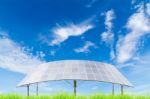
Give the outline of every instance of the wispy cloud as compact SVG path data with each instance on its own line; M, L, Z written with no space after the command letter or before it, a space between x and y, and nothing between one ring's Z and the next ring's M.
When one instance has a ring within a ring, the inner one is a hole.
M50 46L59 45L63 42L70 38L71 37L75 36L73 37L79 36L85 33L89 30L95 27L94 26L94 25L90 23L93 18L94 17L90 18L86 20L79 24L69 23L66 25L62 25L56 24L58 25L50 30L52 31L49 31L53 34L47 35L39 35L39 40L43 42L44 43L48 44Z
M139 85L131 90L133 94L140 95L148 95L149 94L150 84L142 84L144 85Z
M5 31L0 30L0 38L4 38L9 37L8 33Z
M113 23L112 22L115 17L114 12L113 10L110 10L106 12L105 15L105 24L106 32L103 32L101 35L101 37L102 41L107 42L107 43L113 40L114 34L112 32Z
M149 15L150 15L150 3L147 3L146 7L147 7L146 13Z
M108 31L112 31L111 30L113 26L113 22L112 24L113 19L115 19L115 15L114 10L110 9L112 10L107 11L105 15L106 17L105 18L105 22L106 28Z
M118 65L118 68L123 69L121 70L129 68L128 69L128 74L126 74L131 81L133 82L134 86L135 87L131 89L131 93L140 94L146 93L145 94L150 92L150 86L149 82L150 83L149 79L150 77L149 73L150 69L150 51L146 53L135 58L133 61L126 63ZM138 79L136 78L137 76L138 78ZM142 82L145 81L147 82Z
M144 13L144 11L143 4L141 4L140 8L138 8L137 12L132 15L129 19L126 26L127 30L131 32L127 33L128 34L124 36L126 37L120 37L120 40L118 41L117 50L117 62L119 63L123 63L129 60L133 57L134 57L136 50L137 52L138 47L138 43L139 43L141 38L147 34L149 34L150 32L150 20L148 14L149 13ZM144 9L147 11L148 11L148 9Z
M134 85L134 88L130 89L131 90L130 93L135 94L145 94L149 93L150 84L149 80L150 76L149 74L150 68L150 62L149 64L150 58L150 52L145 52L145 54L138 54L138 49L143 46L141 42L144 42L142 41L141 41L143 37L150 34L150 20L149 18L150 16L148 12L149 8L148 7L144 9L143 4L138 4L140 5L136 6L137 11L130 16L127 22L126 27L127 31L129 31L125 36L121 36L118 42L117 49L117 60L118 68L123 69L121 70L126 69L128 70L128 74L126 74L131 81ZM147 81L148 82L143 82L143 81ZM138 79L136 78L137 76L138 78Z
M90 2L89 3L85 5L85 7L90 8L94 5L93 4L98 0L90 0Z
M76 24L71 23L66 26L60 26L56 27L53 29L52 30L53 34L54 32L54 37L55 37L49 44L53 46L54 45L58 45L68 39L69 37L74 36L79 36L83 34L94 27L93 25L89 24L80 24L76 25Z
M93 43L89 41L86 41L84 45L85 46L83 46L79 48L74 49L75 52L78 53L86 53L90 52L90 48L93 48L91 47L96 48L98 47Z
M111 58L114 58L115 57L113 48L114 40L114 33L112 31L113 25L112 21L115 19L115 15L114 10L111 10L107 11L105 14L104 12L105 18L105 25L106 31L101 34L101 40L109 45L111 50L110 54Z
M0 38L0 68L2 68L12 71L22 73L26 74L24 73L26 73L32 68L43 62L44 61L41 61L39 57L43 56L44 54L45 53L39 52L39 55L35 56L31 53L30 54L30 49L23 47L9 38L7 37L5 37L4 33L2 33L0 32L1 37Z

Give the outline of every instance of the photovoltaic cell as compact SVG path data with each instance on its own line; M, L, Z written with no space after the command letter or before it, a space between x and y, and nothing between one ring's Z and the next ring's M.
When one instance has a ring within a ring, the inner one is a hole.
M132 86L132 85L117 69L112 65L105 63L98 62L94 61L80 60L64 60L62 61L57 61L45 63L40 65L35 68L20 82L18 86L22 86L33 83L46 81L53 80L92 80L115 83L124 85L128 86Z

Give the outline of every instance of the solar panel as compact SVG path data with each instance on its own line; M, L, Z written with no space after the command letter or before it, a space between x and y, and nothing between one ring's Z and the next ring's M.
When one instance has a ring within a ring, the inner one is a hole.
M27 74L27 76L20 82L18 86L22 86L33 83L46 81L53 80L89 80L99 81L115 83L124 85L128 86L132 86L132 85L117 69L112 65L105 63L98 62L94 61L80 60L64 60L62 61L57 61L45 63L38 66L36 67L38 68L34 68L31 73Z

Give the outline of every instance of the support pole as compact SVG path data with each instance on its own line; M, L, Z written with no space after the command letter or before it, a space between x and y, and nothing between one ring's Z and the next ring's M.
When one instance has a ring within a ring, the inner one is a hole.
M114 95L114 82L112 85L112 95Z
M121 85L121 95L123 95L124 94L123 85Z
M31 95L29 93L29 83L27 86L27 96Z
M36 86L37 84L36 89L36 94L38 97L39 92L38 91L38 81L37 83Z
M74 92L75 97L76 95L76 91L77 83L75 79L73 82Z

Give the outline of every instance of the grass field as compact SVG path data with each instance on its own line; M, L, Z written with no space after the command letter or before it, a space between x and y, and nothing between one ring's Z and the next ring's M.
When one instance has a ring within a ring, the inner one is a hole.
M100 94L85 96L80 96L82 95L78 96L77 96L66 94L60 94L49 96L32 96L26 97L28 96L23 96L15 94L8 94L4 95L6 94L1 94L0 97L0 99L150 99L150 96L138 96L124 95L123 96L119 95L111 96L113 95L104 95Z

